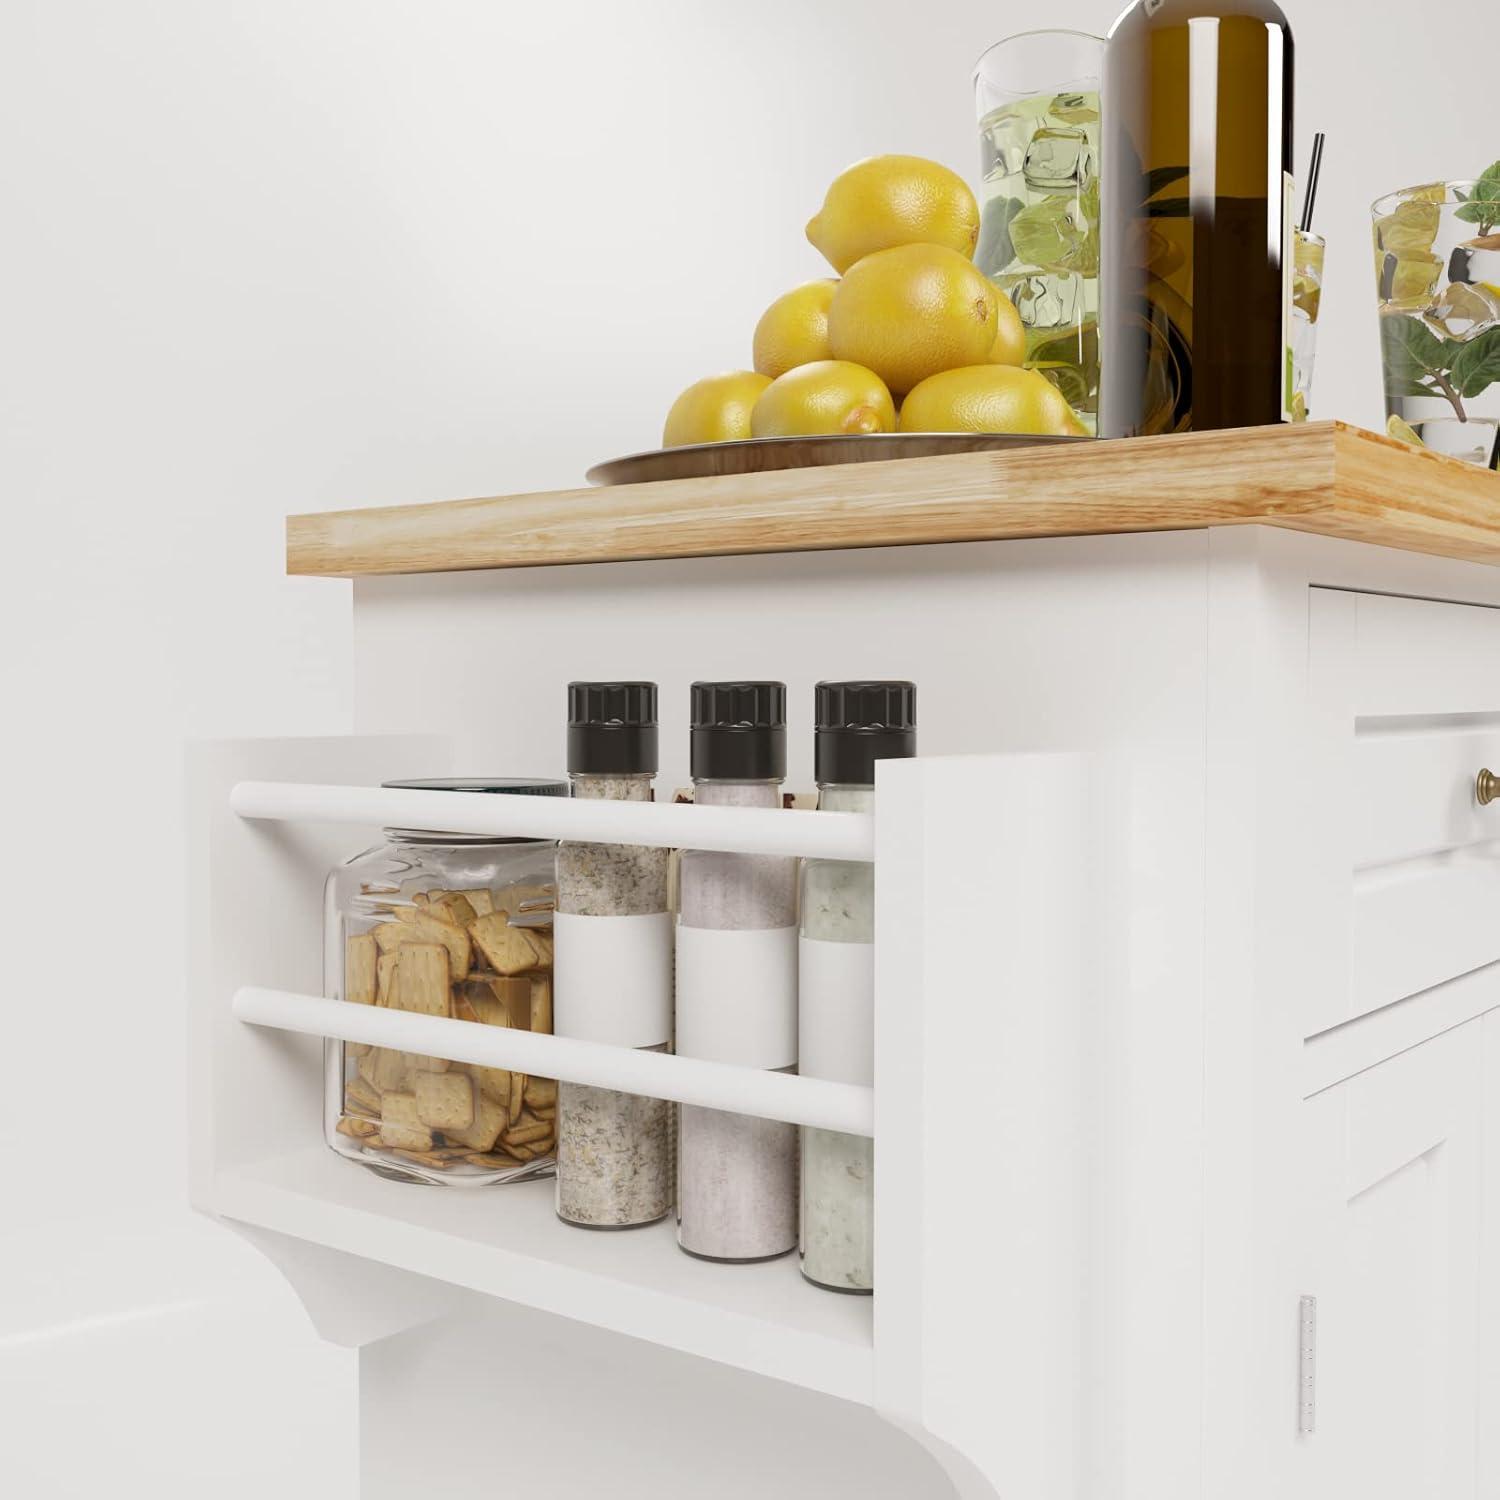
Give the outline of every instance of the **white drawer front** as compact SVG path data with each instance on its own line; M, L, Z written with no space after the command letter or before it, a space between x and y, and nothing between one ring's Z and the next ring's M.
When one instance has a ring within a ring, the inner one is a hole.
M1474 795L1475 776L1483 766L1500 773L1500 610L1478 606L1316 589L1311 599L1309 680L1317 745L1311 771L1321 779L1328 817L1313 857L1325 863L1328 916L1325 963L1308 1001L1307 1034L1312 1035L1385 1007L1500 959L1500 802L1481 808Z
M1500 711L1500 608L1364 594L1345 596L1354 600L1357 619L1352 706L1357 717L1483 714Z
M1356 876L1351 953L1353 1014L1364 1014L1500 959L1500 853L1491 846L1483 855L1471 852L1366 872Z
M1464 720L1444 727L1424 718L1419 729L1359 727L1355 735L1353 793L1356 803L1353 862L1358 869L1493 841L1500 845L1500 801L1480 807L1474 793L1476 775L1482 766L1500 773L1500 724L1479 728L1465 727Z

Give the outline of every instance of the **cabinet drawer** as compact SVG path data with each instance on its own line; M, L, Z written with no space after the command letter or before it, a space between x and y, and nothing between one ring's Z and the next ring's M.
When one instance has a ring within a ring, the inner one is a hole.
M1487 848L1360 873L1355 879L1351 941L1351 995L1354 1015L1363 1015L1500 959L1500 854L1492 844Z
M1500 801L1481 807L1474 794L1476 774L1484 766L1500 773L1500 723L1472 728L1467 720L1443 725L1421 719L1418 729L1380 727L1366 723L1355 727L1352 794L1359 814L1353 821L1353 865L1360 869L1500 840Z
M1309 998L1308 1034L1359 1017L1500 959L1500 802L1481 808L1474 795L1475 776L1483 765L1500 772L1500 609L1315 589L1311 603L1309 677L1327 813L1326 844L1315 857L1325 863L1330 914L1327 983Z
M1355 629L1350 662L1352 707L1356 719L1498 713L1500 709L1500 608L1378 595L1343 593L1319 589L1314 594L1332 594L1351 603Z

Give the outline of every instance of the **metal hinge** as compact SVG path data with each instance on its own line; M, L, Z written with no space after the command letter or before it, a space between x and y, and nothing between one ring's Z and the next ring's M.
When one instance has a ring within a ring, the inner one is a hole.
M1316 1431L1317 1298L1313 1296L1301 1296L1299 1306L1299 1432L1307 1436Z

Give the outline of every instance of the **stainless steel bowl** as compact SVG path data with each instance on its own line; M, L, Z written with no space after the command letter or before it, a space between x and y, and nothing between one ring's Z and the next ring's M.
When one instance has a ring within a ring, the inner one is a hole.
M896 433L885 434L766 438L732 442L681 446L632 454L595 465L586 474L590 484L615 485L649 481L751 474L783 469L1020 448L1063 443L1089 442L1091 438L1066 435L979 433Z

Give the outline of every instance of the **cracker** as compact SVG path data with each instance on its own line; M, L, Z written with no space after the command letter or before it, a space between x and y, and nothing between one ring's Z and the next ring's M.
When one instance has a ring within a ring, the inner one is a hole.
M523 1109L524 1093L528 1078L524 1073L513 1071L511 1075L511 1083L508 1106L508 1124L514 1126L519 1120Z
M452 921L438 919L430 908L418 911L415 924L423 942L440 942L447 949L451 981L456 983L467 977L472 961L472 945L466 929Z
M402 1090L406 1078L407 1066L405 1055L399 1052L377 1047L358 1061L359 1076L379 1095Z
M435 943L413 943L402 947L400 954L398 986L394 1001L398 1009L433 1016L447 1017L452 1013L449 986L449 954L443 946Z
M509 1102L512 1084L512 1076L509 1070L478 1065L471 1065L470 1072L482 1091L506 1111L508 1122Z
M547 913L548 920L556 905L556 892L552 886L524 883L516 883L494 893L494 909L506 911L513 919L522 916L533 917Z
M488 1152L493 1147L501 1132L508 1122L507 1112L481 1089L474 1094L474 1119L468 1127L445 1130L444 1134L454 1142L479 1152Z
M478 913L465 893L456 891L444 893L431 892L424 909L434 917L464 927L476 919Z
M524 1100L527 1108L534 1111L540 1108L555 1108L557 1097L557 1085L555 1080L533 1077L528 1077L524 1092Z
M529 1008L530 986L525 978L497 977L480 984L471 982L466 991L473 1007L483 1023L494 1026L527 1028L529 1024Z
M391 1092L383 1095L379 1139L382 1145L395 1149L422 1152L429 1151L434 1144L431 1132L418 1118L416 1097L413 1093Z
M550 976L532 976L529 981L529 1029L535 1033L553 1034L553 1014L552 981Z
M349 1002L373 1006L376 997L378 945L370 933L349 936L346 940L346 948L344 978L344 999Z
M473 948L464 929L451 922L437 919L425 909L413 906L398 909L396 920L377 925L372 932L381 953L385 954L415 944L442 944L447 954L451 979L456 982L468 975Z
M345 1109L352 1108L369 1115L379 1115L380 1094L364 1076L358 1076L345 1083Z
M427 1126L446 1132L471 1126L474 1119L474 1084L469 1076L460 1072L431 1073L418 1073L414 1080L414 1095L418 1120Z
M450 1158L441 1153L399 1149L392 1150L392 1155L402 1160L433 1169L446 1170L451 1164Z
M399 959L399 950L393 949L378 956L377 969L376 1006L390 1008L399 1008L395 998L396 993Z
M503 911L497 911L474 921L468 930L475 944L493 969L500 975L515 975L536 967L538 962L537 950L524 929L512 926Z
M506 1146L534 1144L549 1139L553 1132L553 1127L550 1123L536 1120L533 1116L529 1121L523 1113L519 1123L502 1133L502 1140Z
M357 1140L369 1139L378 1133L379 1127L374 1120L346 1115L340 1119L336 1127L338 1133Z
M491 1170L505 1170L512 1169L521 1164L519 1159L505 1154L472 1152L464 1156L463 1160L471 1164Z

